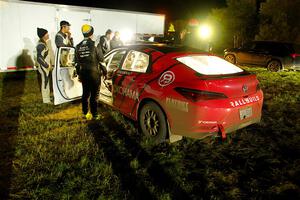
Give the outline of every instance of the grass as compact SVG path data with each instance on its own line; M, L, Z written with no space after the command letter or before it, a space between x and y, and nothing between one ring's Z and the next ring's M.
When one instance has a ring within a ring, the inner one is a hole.
M35 72L21 73L17 75L9 74L0 74L0 114L0 197L11 199L192 199L300 199L300 116L300 72L289 72L271 73L261 68L245 68L257 75L265 96L262 123L237 131L232 144L211 145L199 140L185 138L181 141L173 144L164 143L156 146L141 140L136 130L136 125L118 113L102 106L98 109L105 116L104 120L98 123L85 121L81 117L81 106L79 102L65 104L60 106L46 105L42 103Z

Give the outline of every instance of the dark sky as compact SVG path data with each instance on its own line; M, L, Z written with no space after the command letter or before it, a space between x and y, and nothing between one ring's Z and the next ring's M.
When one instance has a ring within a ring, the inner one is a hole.
M202 17L207 15L211 8L221 7L225 6L226 0L150 0L123 0L119 1L113 0L56 0L39 0L35 2L43 2L60 4L86 6L90 7L107 8L125 10L133 11L150 12L164 14L166 15L168 19L185 19L193 17Z

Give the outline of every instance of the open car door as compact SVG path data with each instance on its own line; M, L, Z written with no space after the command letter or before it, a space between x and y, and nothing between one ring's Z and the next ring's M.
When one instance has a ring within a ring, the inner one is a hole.
M54 105L62 104L63 103L68 102L81 98L82 94L82 86L80 82L79 81L79 77L76 75L75 70L75 48L71 47L61 47L57 52L57 54L55 60L55 64L52 75L53 85Z
M107 74L106 79L102 78L101 81L101 87L100 91L99 100L111 106L116 106L114 105L113 96L112 94L113 90L114 84L112 79L115 73L119 70L121 65L122 65L123 57L124 57L126 53L126 49L118 49L113 51L112 51L108 54L105 57L105 66L107 70Z

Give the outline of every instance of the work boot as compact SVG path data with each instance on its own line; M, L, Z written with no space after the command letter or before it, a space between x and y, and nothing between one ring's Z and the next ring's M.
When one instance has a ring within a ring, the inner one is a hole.
M92 120L93 118L92 114L89 112L88 113L84 115L84 118L87 120Z

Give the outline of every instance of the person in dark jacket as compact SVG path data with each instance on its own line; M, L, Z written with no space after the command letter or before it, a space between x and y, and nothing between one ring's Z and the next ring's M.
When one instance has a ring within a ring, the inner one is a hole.
M36 50L37 56L36 54L37 64L38 70L41 76L41 88L43 103L51 103L50 94L50 81L51 77L52 66L50 62L49 48L46 42L49 38L49 35L47 30L42 28L37 28L37 34L40 39L37 45Z
M102 51L103 55L104 55L111 50L110 43L110 42L112 38L113 33L112 32L109 28L106 32L106 34L100 37L100 40L97 46L98 49Z
M73 42L73 38L71 37L70 26L71 26L69 22L65 21L61 21L60 24L60 31L56 34L55 39L55 43L57 48L64 47L72 47L74 46Z
M111 49L114 49L118 47L123 46L123 43L120 38L120 34L117 30L114 35L114 36L110 42L110 45Z
M97 102L100 90L101 79L101 75L107 76L106 75L107 72L105 67L104 67L99 63L105 61L102 53L99 49L95 47L95 43L92 39L94 30L92 26L86 24L82 26L82 31L84 38L75 48L75 55L76 69L80 79L82 83L83 90L82 99L82 111L86 119L93 119L97 120L102 118L97 111ZM90 107L90 112L88 111Z

